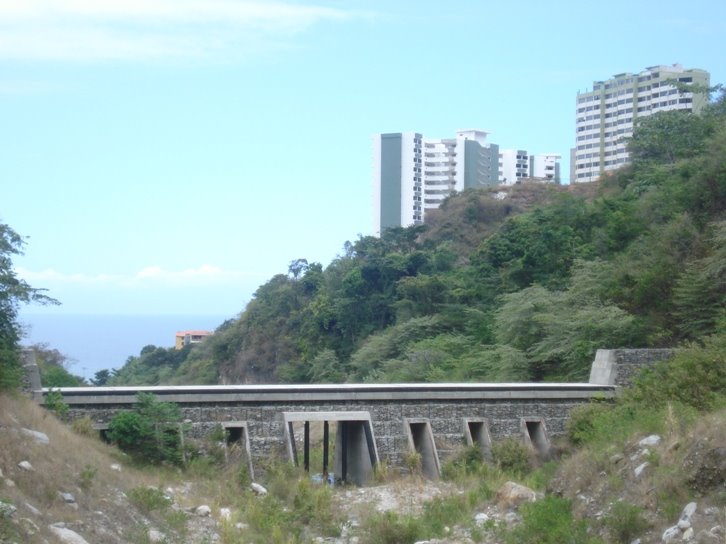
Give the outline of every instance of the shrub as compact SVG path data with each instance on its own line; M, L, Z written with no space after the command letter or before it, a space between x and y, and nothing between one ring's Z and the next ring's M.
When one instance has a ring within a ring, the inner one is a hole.
M595 403L591 403L576 407L570 412L570 416L566 424L569 439L575 445L581 445L591 441L596 432L597 428L596 420L602 416L603 412L613 407Z
M182 460L180 425L181 414L177 405L171 403L158 401L151 393L138 393L137 398L137 404L133 412L123 412L114 417L109 425L108 438L117 444L123 450L132 455L139 461L155 464L166 462L181 464Z
M90 465L86 464L79 474L79 486L84 489L89 489L97 473L97 469Z
M539 501L522 505L520 511L522 518L521 524L505 534L505 541L509 544L594 544L599 541L590 538L587 534L586 523L582 521L576 521L572 515L570 501L559 497L549 496Z
M408 516L399 517L395 512L388 511L386 512L378 512L368 517L362 524L363 534L361 541L362 544L408 544L416 542L420 536L420 527L416 519Z
M98 431L93 428L93 422L89 416L83 416L82 418L76 419L72 421L71 426L72 430L78 434L85 436L98 436Z
M64 401L63 394L59 391L51 389L46 395L44 401L46 408L54 412L58 418L64 421L67 419L69 412L69 405Z
M521 441L511 438L502 441L492 444L492 457L494 461L501 470L514 474L521 475L528 473L531 469L531 453Z
M726 341L726 334L722 333L704 339L703 347L695 344L679 352L672 359L658 363L643 373L627 394L627 399L650 406L661 406L668 402L677 401L702 411L709 411L726 404Z
M145 513L149 513L155 510L163 510L169 507L172 502L161 490L153 487L139 486L130 490L128 494L130 501L138 508Z
M608 530L611 537L614 541L625 544L629 543L648 528L648 523L643 516L643 509L637 506L623 501L618 501L612 507L610 511L603 521Z

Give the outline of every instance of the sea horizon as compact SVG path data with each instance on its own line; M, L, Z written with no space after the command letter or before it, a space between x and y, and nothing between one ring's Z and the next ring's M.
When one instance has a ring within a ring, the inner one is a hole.
M214 330L226 320L237 316L178 314L104 314L82 313L74 314L43 312L35 313L20 313L19 320L25 333L20 343L24 346L42 344L49 349L56 349L67 358L67 371L90 380L100 370L120 369L131 356L138 356L143 348L148 345L166 348L174 347L176 332L184 330Z

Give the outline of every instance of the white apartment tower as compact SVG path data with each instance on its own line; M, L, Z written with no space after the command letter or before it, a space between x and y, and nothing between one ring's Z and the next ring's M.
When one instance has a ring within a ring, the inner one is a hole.
M479 130L458 130L455 138L445 139L423 138L420 133L410 132L379 134L374 137L373 154L373 188L374 226L375 234L380 234L385 228L420 224L424 222L426 211L438 208L446 197L456 191L461 191L466 188L496 185L498 176L498 145L486 143L487 132Z
M571 182L587 182L597 180L602 173L619 168L628 162L627 141L632 135L637 119L662 111L685 110L697 113L707 104L709 94L702 92L681 92L673 83L694 84L708 88L710 78L709 73L699 69L684 69L679 63L671 66L651 66L638 74L626 73L618 74L606 81L595 81L591 92L577 93L576 146L574 150L574 159L571 163Z
M557 154L544 154L530 155L526 150L504 149L499 153L499 183L503 185L513 185L525 180L536 180L560 184L560 161L561 156Z

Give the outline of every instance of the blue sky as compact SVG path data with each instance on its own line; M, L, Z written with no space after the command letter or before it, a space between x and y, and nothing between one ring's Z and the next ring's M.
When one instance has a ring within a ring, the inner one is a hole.
M616 73L675 63L710 70L713 83L726 83L726 62L721 46L726 36L726 4L720 0L612 2L596 7L590 2L388 1L249 2L229 0L0 0L0 220L29 238L25 255L14 260L18 274L34 286L47 288L63 305L46 311L63 313L235 315L242 310L256 288L297 258L329 264L346 242L371 233L371 137L378 132L416 130L432 137L448 137L461 128L485 128L500 147L521 147L534 153L555 152L566 158L574 140L575 94Z

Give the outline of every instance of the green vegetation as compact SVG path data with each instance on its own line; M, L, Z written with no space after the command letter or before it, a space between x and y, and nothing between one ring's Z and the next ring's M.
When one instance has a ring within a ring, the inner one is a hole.
M58 304L55 300L44 294L44 290L31 287L24 280L17 278L12 261L13 256L22 255L25 240L7 225L0 223L0 390L15 389L20 383L22 371L19 356L19 343L21 336L21 327L17 320L19 305L33 302L43 304Z
M561 187L528 184L507 188L507 199L496 198L494 189L469 190L451 197L420 226L389 229L379 237L365 236L345 244L343 252L326 267L301 258L292 261L286 274L278 274L261 286L239 318L224 322L207 341L182 351L147 346L107 382L113 384L296 382L340 382L584 380L598 347L652 347L675 346L723 331L726 320L726 220L723 213L726 200L726 95L722 92L701 116L672 111L642 119L631 142L633 164L605 177L600 183Z
M149 393L138 393L137 402L133 411L121 412L110 421L107 437L123 450L142 462L156 464L165 462L175 464L181 464L183 459L181 436L181 413L177 404L158 401L154 395Z
M549 496L537 502L522 505L520 511L522 515L522 523L510 531L506 533L506 542L513 544L595 544L602 542L598 539L591 537L587 534L587 525L584 521L575 519L571 511L571 505L569 500L558 497Z

